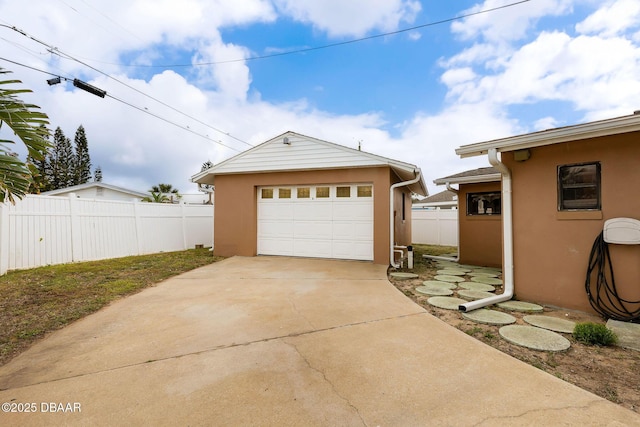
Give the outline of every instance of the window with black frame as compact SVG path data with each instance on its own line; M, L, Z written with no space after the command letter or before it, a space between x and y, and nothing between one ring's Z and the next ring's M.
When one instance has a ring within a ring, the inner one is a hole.
M471 216L501 215L501 192L497 192L485 192L467 193L467 215Z
M590 163L558 166L558 211L584 210L601 210L600 162L597 162Z

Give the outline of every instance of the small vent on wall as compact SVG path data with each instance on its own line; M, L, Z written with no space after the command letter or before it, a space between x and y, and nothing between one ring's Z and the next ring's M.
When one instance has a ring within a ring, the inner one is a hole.
M291 145L291 142L288 137L284 137L283 140L283 144L287 145Z

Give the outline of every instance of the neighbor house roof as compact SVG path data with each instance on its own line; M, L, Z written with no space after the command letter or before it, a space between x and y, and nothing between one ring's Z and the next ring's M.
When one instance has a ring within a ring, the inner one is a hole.
M64 188L42 192L41 195L54 196L56 195L69 193L90 188L103 188L115 191L132 195L134 197L139 197L143 198L148 196L148 194L134 190L132 190L112 185L101 182L89 182L87 183L81 184Z
M463 158L487 154L488 150L493 148L500 152L514 151L566 142L575 141L604 136L640 131L640 112L635 112L634 114L620 117L563 127L555 128L537 132L461 146L455 152Z
M454 202L457 200L457 194L449 190L445 190L440 192L419 201L413 204L424 204Z
M421 173L419 168L415 165L391 159L289 131L245 151L193 176L191 180L198 183L214 185L216 175L247 173L258 173L292 171L359 168L366 167L389 166L402 181L407 181L415 178L417 173ZM408 187L414 192L421 195L429 194L422 176L419 181Z
M492 167L485 167L466 171L456 174L434 180L433 182L438 185L453 184L460 184L479 183L501 181L501 175L499 171Z

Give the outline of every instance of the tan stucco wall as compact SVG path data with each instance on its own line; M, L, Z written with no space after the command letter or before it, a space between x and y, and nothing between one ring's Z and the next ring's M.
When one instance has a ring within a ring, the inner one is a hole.
M591 248L595 238L602 231L605 220L617 217L628 217L640 219L640 152L640 133L598 138L585 141L565 143L531 149L531 159L523 162L514 162L512 153L503 153L502 160L512 171L513 182L514 262L515 294L518 299L592 312L584 287L586 271ZM585 219L570 219L557 211L557 167L561 165L593 161L601 161L602 205L601 218L588 219L588 215L580 215ZM628 246L610 245L617 286L622 296L631 299L640 299L640 246Z
M501 191L501 185L499 181L490 183L464 184L459 186L458 202L459 206L459 249L460 263L465 264L485 266L501 267L502 263L502 215L472 216L467 216L467 193Z
M214 254L222 256L254 256L257 252L257 187L276 185L298 185L356 183L373 183L374 193L374 262L378 264L389 264L389 192L390 184L393 180L390 167L376 167L374 168L356 168L336 170L250 174L216 175L215 180L216 196L214 222ZM411 244L406 239L406 235L410 236L410 203L407 212L407 220L403 229L402 244Z

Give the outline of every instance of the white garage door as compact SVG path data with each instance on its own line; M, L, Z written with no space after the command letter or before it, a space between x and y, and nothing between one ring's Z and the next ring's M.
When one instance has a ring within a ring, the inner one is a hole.
M266 187L258 187L258 254L344 259L373 260L373 188L371 184L345 184L343 185L329 185Z

